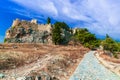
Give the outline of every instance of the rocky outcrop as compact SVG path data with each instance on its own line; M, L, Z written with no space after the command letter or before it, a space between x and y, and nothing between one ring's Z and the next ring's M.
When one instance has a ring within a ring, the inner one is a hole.
M34 19L30 21L28 21L16 19L15 21L14 19L12 26L11 25L10 29L7 30L6 35L4 42L7 43L47 43L51 44L52 43L52 39L51 35L52 25L50 24L38 24L36 19Z

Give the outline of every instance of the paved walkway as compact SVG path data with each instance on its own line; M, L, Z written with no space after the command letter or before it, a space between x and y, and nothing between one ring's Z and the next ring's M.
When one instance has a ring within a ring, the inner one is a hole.
M120 76L117 75L106 68L101 64L99 62L95 56L94 55L94 51L90 51L90 52L86 54L81 62L78 66L74 73L70 78L69 80L120 80Z

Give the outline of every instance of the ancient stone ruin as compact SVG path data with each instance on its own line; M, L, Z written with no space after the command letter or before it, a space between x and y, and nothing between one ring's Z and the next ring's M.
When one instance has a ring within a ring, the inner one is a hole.
M7 30L6 35L4 42L7 43L46 43L51 44L52 42L51 32L52 30L52 24L38 24L36 19L34 19L30 21L28 21L16 19L17 20L14 20L11 27Z

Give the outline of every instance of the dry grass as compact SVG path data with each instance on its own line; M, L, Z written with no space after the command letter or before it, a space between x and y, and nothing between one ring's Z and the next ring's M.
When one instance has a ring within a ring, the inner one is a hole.
M39 55L35 53L31 54L27 53L23 53L21 50L21 52L15 51L9 51L7 52L0 52L0 69L5 69L16 68L16 67L24 65L26 63L30 63L36 60L40 57L40 55L38 56Z
M101 54L100 57L101 57L105 60L116 63L120 63L120 59L117 59L104 54Z
M100 50L96 51L99 53L100 57L101 57L105 60L116 63L120 63L120 59L117 59L113 57L111 57L105 53L105 51Z
M24 65L24 64L28 64L36 60L46 53L45 49L42 49L41 47L43 46L41 45L38 46L37 44L32 45L34 44L3 44L0 46L5 46L1 48L0 51L0 70L3 69L9 69ZM40 48L43 50L37 50L37 48ZM15 45L17 48L14 48Z
M67 58L66 60L73 60L73 61L80 58L82 59L83 55L90 49L87 49L81 46L62 46L56 45L58 46L53 45L49 45L37 44L1 44L0 47L0 70L5 69L10 69L22 66L26 64L29 64L36 61L44 56L44 55L49 54L53 55L57 55L61 54L60 55ZM62 61L65 62L66 64L66 61Z
M19 66L21 63L22 61L23 63L24 59L22 59L22 54L21 57L19 57L20 53L8 52L6 52L2 53L1 51L0 56L0 62L1 60L0 65L0 69L5 69L14 68L15 66ZM16 54L17 54L17 55L16 56Z
M66 79L70 77L78 65L81 59L83 58L84 54L88 52L90 50L79 45L77 46L70 45L66 46L58 45L52 45L34 44L16 44L12 43L14 44L0 44L0 70L1 72L5 71L5 74L9 74L9 75L16 70L18 71L16 73L19 75L21 75L33 69L37 66L39 68L35 70L37 70L44 71L48 73L52 76L53 75L58 78L58 77L62 79L62 78L66 78ZM40 62L41 63L40 67L36 64ZM64 73L67 74L65 77ZM50 58L51 57L53 58ZM13 69L14 68L16 69Z

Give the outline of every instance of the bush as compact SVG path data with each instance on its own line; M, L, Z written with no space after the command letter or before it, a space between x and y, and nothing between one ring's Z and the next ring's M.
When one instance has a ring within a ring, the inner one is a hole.
M104 50L108 50L112 52L118 51L119 47L118 48L117 42L116 42L111 38L107 38L101 42L102 47L103 45Z
M118 58L118 54L117 53L113 53L113 57L116 58Z
M15 26L12 26L12 30L15 29Z
M6 37L4 40L4 43L8 42L7 41Z
M118 58L118 56L117 52L119 52L120 50L119 43L115 41L110 37L107 35L105 40L102 41L101 44L103 47L103 49L108 51L112 52L114 57L117 58Z

